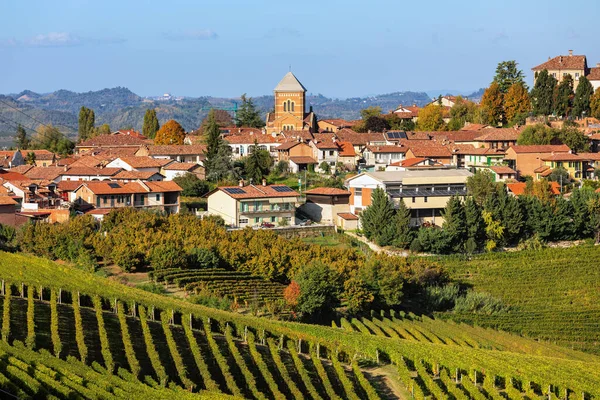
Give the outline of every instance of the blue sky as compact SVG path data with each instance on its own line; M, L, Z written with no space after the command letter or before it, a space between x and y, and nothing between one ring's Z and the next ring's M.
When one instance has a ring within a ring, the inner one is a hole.
M79 91L99 90L108 87L125 86L141 96L159 95L166 92L188 96L237 96L245 92L252 96L269 94L291 65L293 71L311 93L320 93L332 97L349 97L409 90L429 91L442 89L468 91L489 85L498 61L516 59L531 81L530 68L556 55L567 54L568 50L587 55L589 65L600 61L600 49L594 39L600 2L579 0L534 2L525 0L487 1L342 1L332 0L293 2L232 0L224 1L171 1L0 0L0 93L18 92L25 89L42 92L64 89Z

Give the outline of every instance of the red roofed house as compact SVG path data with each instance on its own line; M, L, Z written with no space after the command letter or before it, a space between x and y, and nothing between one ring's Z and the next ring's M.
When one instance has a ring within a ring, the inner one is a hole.
M555 154L562 153L570 153L570 148L565 145L516 145L508 148L504 158L507 162L509 167L517 171L519 177L528 176L535 178L536 174L535 170L541 167L546 167L545 162L541 159Z
M410 158L402 161L396 162L391 164L385 168L385 171L401 171L423 169L447 169L448 167L432 159L428 158Z
M549 74L561 82L564 76L568 74L572 76L574 85L574 90L576 89L579 82L580 77L588 75L589 71L587 64L587 60L585 55L573 55L573 51L569 49L569 54L557 56L553 58L548 57L548 61L532 68L534 72L534 85L537 78L537 74L543 70L547 70Z
M505 149L516 144L522 129L516 128L489 128L483 129L478 133L482 134L478 136L474 139L480 146L495 149Z
M149 156L158 159L169 159L181 162L193 162L202 165L205 158L206 145L202 144L190 145L155 145L147 144L142 146L135 152L135 156Z
M351 193L347 190L336 188L321 187L309 190L305 192L306 198L306 202L298 209L302 212L309 216L312 221L329 224L337 224L337 214L350 212L349 200Z
M126 148L137 148L144 144L147 144L152 141L141 137L119 134L104 134L86 140L80 143L75 146L75 154L82 154L97 149Z
M277 161L285 161L289 162L289 168L291 172L296 173L302 170L308 169L308 165L316 165L317 161L313 157L313 150L311 146L301 141L289 141L283 143L277 147L278 155Z
M351 122L341 119L325 119L323 120L319 120L317 124L319 132L336 132L339 130L346 128L351 128L353 124Z
M107 164L107 168L116 168L123 169L127 171L152 172L158 173L163 166L167 165L173 161L169 159L164 160L158 159L148 156L134 156L130 157L119 157Z
M453 161L453 155L447 147L440 144L434 143L426 143L412 144L408 143L408 150L406 153L406 158L430 158L436 161L445 165L452 165ZM418 142L424 142L423 140Z
M182 189L175 182L169 181L163 181L145 182L139 181L126 183L110 181L111 182L104 181L100 182L82 182L80 186L74 191L72 196L78 204L84 208L109 209L124 207L131 207L147 209L154 209L164 211L170 214L179 212L179 199Z
M232 186L218 187L204 196L208 198L208 214L222 216L227 225L234 227L258 226L263 223L280 224L294 224L296 203L300 194L285 185L267 185L263 180L263 185L244 185L242 180L238 186Z
M487 168L494 175L495 181L499 182L514 181L517 179L517 172L512 168L505 166L499 165L497 166L491 166Z
M380 170L385 170L386 167L394 163L399 162L405 159L409 147L394 145L385 145L383 146L367 146L363 152L364 160L367 168L373 167L375 171Z
M161 172L165 177L166 180L173 180L175 177L182 176L189 173L197 176L199 179L204 180L205 178L205 168L202 166L195 163L186 163L172 162L162 168Z
M580 180L589 176L586 170L588 166L588 160L580 155L569 153L556 153L549 155L545 155L540 158L543 162L545 167L548 167L544 170L536 169L536 179L550 175L553 170L557 168L564 168L569 173L569 177L574 180Z
M246 156L253 150L256 141L259 149L268 151L274 159L277 155L277 148L284 139L277 135L263 133L262 131L253 129L242 133L236 133L236 129L230 129L231 134L224 135L224 138L232 149L232 154L233 158L238 158Z

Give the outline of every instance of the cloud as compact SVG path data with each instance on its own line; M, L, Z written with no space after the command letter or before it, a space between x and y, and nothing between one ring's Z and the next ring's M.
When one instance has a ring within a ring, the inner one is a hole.
M67 32L49 32L51 33L39 34L23 39L10 38L8 39L0 40L0 47L69 47L78 46L86 44L107 44L122 43L126 41L126 39L115 37L94 38L88 37L83 37Z
M288 37L301 38L303 35L300 31L295 29L289 28L273 28L271 29L265 33L264 38L270 39L280 37Z
M190 30L182 32L167 32L163 33L163 37L168 40L175 41L200 40L213 40L219 37L217 33L210 29L202 29L200 30Z

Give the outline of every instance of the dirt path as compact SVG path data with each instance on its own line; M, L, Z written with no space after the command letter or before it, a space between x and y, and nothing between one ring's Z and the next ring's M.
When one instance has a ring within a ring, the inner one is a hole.
M381 395L383 399L395 399L408 400L413 398L399 380L397 372L392 364L380 367L363 369L363 371L370 381L376 388Z

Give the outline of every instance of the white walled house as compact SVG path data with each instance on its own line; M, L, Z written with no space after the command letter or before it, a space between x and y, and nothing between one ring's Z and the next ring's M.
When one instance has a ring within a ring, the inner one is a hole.
M108 168L120 168L124 170L129 171L150 172L159 173L161 168L166 164L167 164L173 161L169 160L158 160L148 156L135 156L131 157L120 157L113 160L109 163L107 165Z

